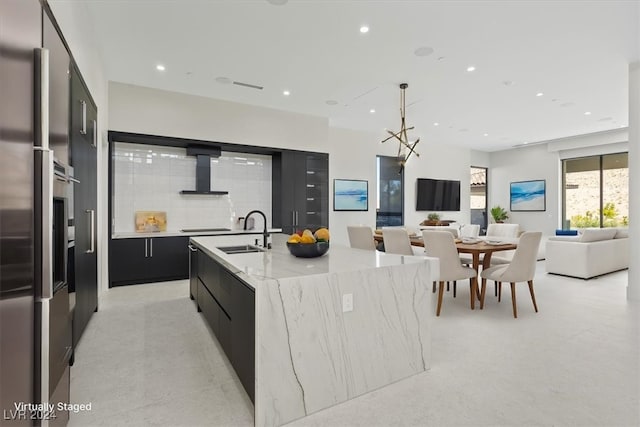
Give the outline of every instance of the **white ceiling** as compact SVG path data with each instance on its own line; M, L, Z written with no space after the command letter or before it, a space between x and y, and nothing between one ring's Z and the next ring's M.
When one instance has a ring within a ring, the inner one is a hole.
M371 130L384 137L384 128L399 130L400 82L407 82L407 123L417 128L409 133L410 139L464 146L487 151L509 148L516 145L624 127L628 121L628 63L638 61L640 6L638 1L384 1L292 0L280 7L263 0L196 1L192 0L90 0L76 7L86 6L92 19L109 80L129 83L296 112L329 117L332 126ZM217 77L263 86L263 91L215 81ZM413 55L416 48L430 46L434 53L423 57ZM368 34L360 34L362 24L370 27ZM157 63L167 66L163 73L156 70ZM477 68L473 73L465 71L470 64ZM339 105L327 105L326 100L337 100Z

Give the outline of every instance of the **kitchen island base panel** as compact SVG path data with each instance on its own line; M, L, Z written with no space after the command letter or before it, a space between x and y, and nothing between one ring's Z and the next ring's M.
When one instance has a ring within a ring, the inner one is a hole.
M357 271L293 278L265 280L256 290L257 301L256 346L256 426L280 425L340 403L429 369L431 348L430 319L432 314L430 285L431 269L430 263L424 262ZM353 294L353 311L343 313L343 294Z

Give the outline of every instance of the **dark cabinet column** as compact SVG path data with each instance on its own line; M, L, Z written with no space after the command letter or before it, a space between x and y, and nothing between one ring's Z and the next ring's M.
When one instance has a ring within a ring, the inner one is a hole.
M322 227L328 227L328 204L329 195L328 172L328 154L285 151L273 157L273 226L282 228L284 233L290 234L298 230L308 228L313 230Z
M98 307L97 242L97 140L97 110L76 68L71 68L70 129L69 135L70 145L70 163L75 181L71 184L73 188L73 194L69 200L73 203L70 214L75 229L74 274L75 306L73 310L73 336L74 346L78 342L89 320Z

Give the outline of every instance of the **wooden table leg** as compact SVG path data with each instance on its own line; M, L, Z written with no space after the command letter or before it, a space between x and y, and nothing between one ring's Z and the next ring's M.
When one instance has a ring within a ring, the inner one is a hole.
M479 253L475 251L472 255L472 265L476 273L476 277L472 279L472 288L470 294L470 301L471 309L474 310L475 308L475 300L477 296L478 290L477 275L479 267Z

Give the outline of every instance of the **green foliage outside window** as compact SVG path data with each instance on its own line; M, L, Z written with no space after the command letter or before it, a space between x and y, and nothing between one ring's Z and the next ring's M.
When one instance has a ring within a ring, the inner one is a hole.
M618 218L619 213L614 203L608 202L603 207L603 227L609 227L628 226L628 216L623 216L622 218ZM584 215L575 215L571 217L570 222L571 228L585 228L600 227L600 211L596 210L595 212L590 211L586 211Z

